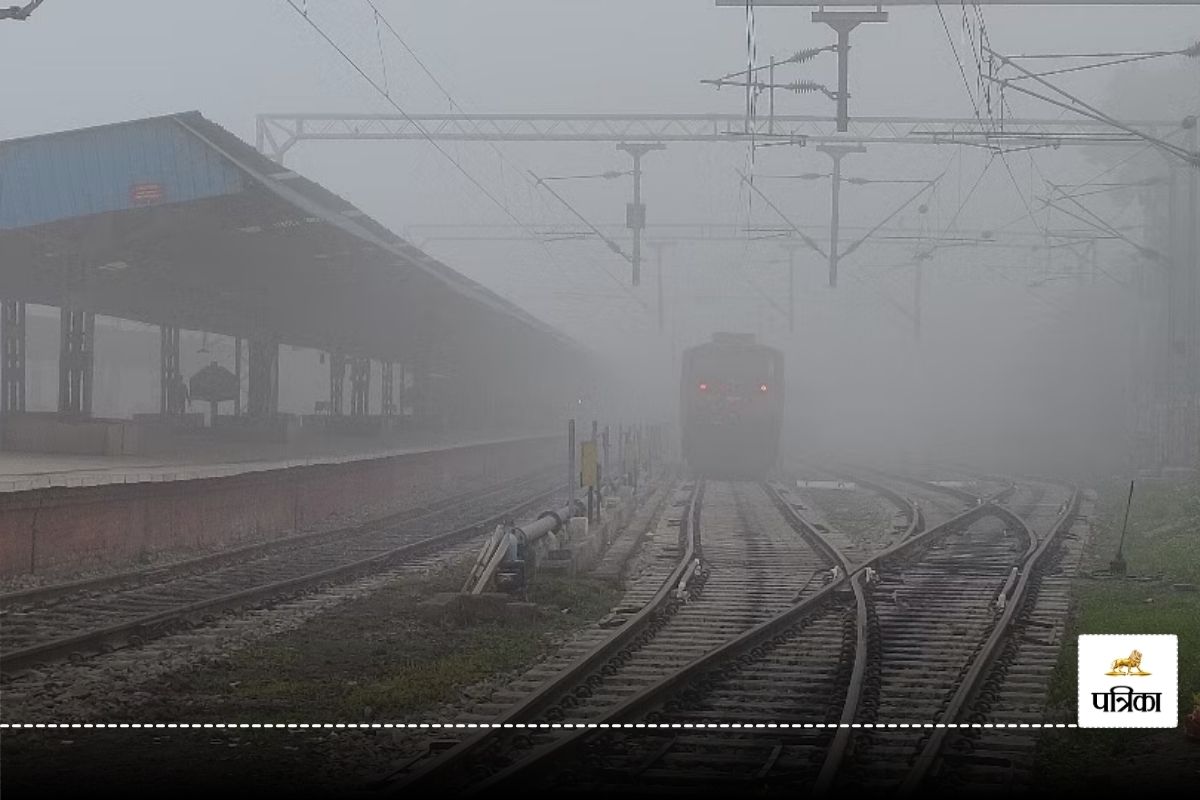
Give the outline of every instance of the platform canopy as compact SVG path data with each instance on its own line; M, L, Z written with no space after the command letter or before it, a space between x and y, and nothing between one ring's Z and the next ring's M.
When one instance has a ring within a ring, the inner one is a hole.
M276 163L196 111L0 142L0 298L76 309L128 319L401 362L423 356L445 363L467 353L522 354L555 362L586 352L567 337L404 241L345 200ZM397 186L397 191L420 192L420 186Z

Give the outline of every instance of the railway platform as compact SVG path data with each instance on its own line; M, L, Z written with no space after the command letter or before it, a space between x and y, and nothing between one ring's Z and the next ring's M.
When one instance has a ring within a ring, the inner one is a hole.
M385 458L512 441L528 437L529 433L511 432L496 434L471 433L443 434L415 432L387 440L349 440L335 436L316 436L300 442L280 443L197 442L171 452L141 456L98 456L0 451L0 494L56 487L84 487L114 484L156 483L225 477L248 473Z
M566 460L566 436L561 432L492 437L414 437L402 446L355 449L331 439L314 441L306 450L262 446L218 449L177 458L144 458L53 456L0 452L0 578L21 580L107 569L175 554L222 549L325 527L358 524L516 478L551 471Z

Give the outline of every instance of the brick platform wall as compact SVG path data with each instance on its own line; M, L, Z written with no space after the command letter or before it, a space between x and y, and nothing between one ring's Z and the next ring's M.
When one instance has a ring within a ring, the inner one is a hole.
M68 488L58 487L0 494L0 575L5 576L126 563L145 555L168 550L198 550L277 536L343 521L347 523L384 516L506 480L565 461L562 437L549 436L333 464L294 467L215 478Z

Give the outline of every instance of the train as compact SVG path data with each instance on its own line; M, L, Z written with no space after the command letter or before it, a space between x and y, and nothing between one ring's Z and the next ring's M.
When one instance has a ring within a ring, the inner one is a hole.
M710 341L687 348L682 354L680 416L682 457L690 470L700 476L737 480L763 480L778 466L785 398L784 383L784 359L781 351L758 342L753 334L715 333Z

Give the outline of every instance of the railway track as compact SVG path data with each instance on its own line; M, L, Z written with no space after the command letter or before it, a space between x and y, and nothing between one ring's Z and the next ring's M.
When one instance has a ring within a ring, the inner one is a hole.
M799 596L812 596L822 585L809 579L835 562L827 548L807 530L797 531L767 492L752 484L697 483L680 515L675 565L642 609L595 649L530 694L522 703L491 721L493 726L462 742L437 759L408 765L389 782L393 788L451 791L480 790L526 768L573 738L558 728L509 728L515 725L587 722L608 718L648 690L681 673L686 666L795 604ZM702 505L709 530L702 538L699 517Z
M947 730L928 726L962 720L1008 641L1015 613L1031 597L1047 553L1075 513L1079 495L1073 494L1041 536L1016 514L992 502L977 503L932 530L917 532L918 514L904 539L858 566L848 564L838 548L806 523L783 492L763 489L782 517L831 563L841 563L844 577L831 584L793 597L794 601L737 634L721 626L687 631L692 643L712 633L726 637L672 671L607 694L608 711L591 708L558 719L592 724L570 730L522 731L520 755L497 759L495 749L449 764L455 780L430 783L433 769L404 784L477 793L512 784L584 794L656 789L671 792L837 790L881 793L924 787L933 768L941 765ZM694 500L692 523L711 537L730 522ZM1001 592L1012 605L996 605ZM615 669L608 682L625 678ZM899 723L915 727L872 727ZM1012 498L1014 485L1001 494ZM866 581L868 566L877 574Z
M974 692L964 707L961 719L974 723L991 723L1012 726L1074 721L1047 719L1043 707L1067 628L1071 580L1077 573L1087 539L1091 499L1079 496L1078 512L1068 521L1035 567L1026 598L1014 616L1012 631L982 675L978 691ZM1033 766L1039 728L991 727L955 731L945 738L936 772L932 770L925 784L934 790L967 794L998 791L1017 793L1033 788ZM1068 504L1077 500L1072 494L1059 488L1057 495L1042 503L1043 517L1053 514L1059 496ZM1043 529L1052 530L1053 519Z
M868 596L860 582L843 578L796 603L629 702L603 722L628 724L653 723L662 726L651 731L586 731L576 734L575 753L559 748L563 766L530 764L526 771L539 788L596 794L635 789L696 793L777 790L787 792L828 782L841 765L850 730L836 727L851 722L853 710L872 701L865 693L867 660L857 655L867 651ZM769 490L781 515L812 538L818 532L797 513L785 492ZM840 534L831 531L819 537L821 545L845 575L854 567L830 540ZM912 548L919 517L912 515L906 537L893 550ZM975 517L981 512L974 507L961 516Z
M908 524L896 543L875 554L844 532L812 525L800 515L799 493L751 484L699 483L668 512L648 544L649 564L605 627L582 638L561 658L507 689L477 718L490 724L441 752L414 759L391 776L382 787L472 793L518 784L577 793L646 790L793 792L798 788L876 793L995 785L996 764L1010 777L1030 741L928 727L932 723L985 720L998 709L1020 720L1036 692L1027 689L1052 659L1043 658L1024 671L1011 669L1045 644L1027 632L1062 615L1066 582L1049 582L1065 554L1058 545L1079 509L1079 494L1015 485L976 502L921 481L910 484L924 498L940 497L939 516L959 512L927 531L921 509L892 483L858 482L889 500ZM417 520L341 542L317 537L300 555L264 549L262 557L192 575L185 569L163 581L140 579L103 598L81 590L4 610L4 669L127 644L217 612L420 557L424 553L464 542L499 517L520 513L516 507L440 536L420 538ZM73 620L82 630L12 650L12 619L35 621L22 631L56 630L44 620ZM301 574L264 581L263 567L286 562ZM363 553L370 546L386 533L393 538L387 550ZM230 592L225 575L250 583ZM314 571L306 550L327 559ZM146 604L162 601L171 607L146 613ZM197 600L174 587L209 593ZM108 615L119 617L114 625L96 625ZM822 577L834 564L839 572L831 581ZM544 501L544 496L522 501L521 508ZM1024 519L1041 519L1041 533ZM915 727L873 727L902 722ZM1002 590L1009 605L996 605Z
M191 560L163 568L25 591L5 596L0 611L0 666L6 674L66 658L80 659L89 655L130 646L212 619L219 613L257 605L325 585L349 580L416 559L435 551L469 542L502 520L541 506L562 492L548 474L524 479L466 498L459 498L348 531L303 535ZM429 536L430 525L445 532Z
M994 718L984 712L993 693L985 688L1025 630L1014 621L1023 619L1052 555L1076 516L1080 495L1072 488L1050 505L1055 511L1033 515L1043 523L1041 532L1025 520L1046 503L1047 486L1038 482L1030 487L1013 485L986 502L987 513L936 543L916 562L896 573L886 556L879 559L881 580L876 586L868 613L867 673L871 678L861 695L875 699L857 710L853 720L864 727L850 729L846 744L850 755L840 771L816 787L872 795L909 795L935 787L963 789L970 781L946 782L937 772L964 749L957 724L992 722ZM1019 515L995 503L1001 498L1017 506ZM1028 714L1022 719L1000 721L1030 722ZM1027 690L1025 711L1031 711ZM1054 662L1037 665L1050 670Z

